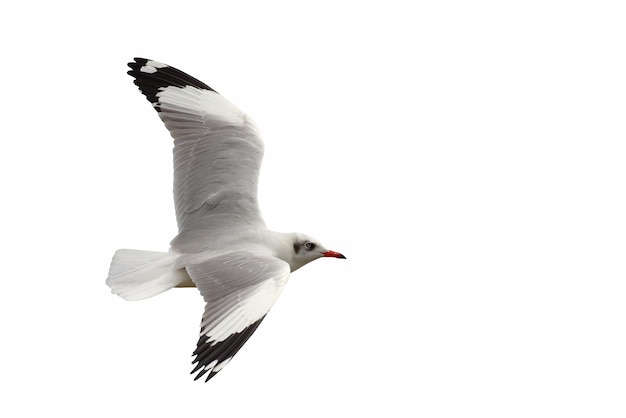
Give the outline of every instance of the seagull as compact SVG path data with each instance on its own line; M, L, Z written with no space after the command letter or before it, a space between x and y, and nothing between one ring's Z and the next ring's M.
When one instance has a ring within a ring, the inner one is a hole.
M197 287L206 304L200 327L200 334L193 357L195 381L206 375L206 382L222 370L256 330L280 294L292 272L312 261L324 257L346 259L342 254L328 249L316 239L301 233L283 233L269 230L262 219L257 196L258 176L263 155L263 144L256 125L247 115L205 83L171 66L149 59L135 58L128 73L156 111L173 138L174 180L173 190L178 230L168 252L121 249L114 254L106 281L112 292L129 301L146 299L176 287Z

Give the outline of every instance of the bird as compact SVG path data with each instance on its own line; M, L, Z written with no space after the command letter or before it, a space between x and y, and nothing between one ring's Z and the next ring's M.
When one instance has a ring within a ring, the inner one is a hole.
M134 58L127 73L134 78L134 83L155 109L174 140L173 156L174 168L173 194L178 230L167 252L126 249L117 250L113 256L106 281L112 293L130 301L146 299L178 287L197 287L206 304L200 325L200 335L192 355L194 381L206 376L206 383L226 366L259 326L287 283L290 273L319 258L346 259L343 254L328 249L316 239L303 233L283 233L268 229L262 217L257 198L258 179L264 148L258 129L250 117L208 85L170 65L144 58Z

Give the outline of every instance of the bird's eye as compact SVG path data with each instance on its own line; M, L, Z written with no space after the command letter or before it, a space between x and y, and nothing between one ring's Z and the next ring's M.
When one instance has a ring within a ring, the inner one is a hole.
M306 242L304 245L304 246L307 250L311 250L315 248L315 243L311 242Z

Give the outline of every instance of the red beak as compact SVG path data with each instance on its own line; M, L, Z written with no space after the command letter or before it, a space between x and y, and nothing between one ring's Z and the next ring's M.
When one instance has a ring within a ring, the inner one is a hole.
M329 251L331 250L324 252L321 254L325 257L331 257L343 259L346 259L346 257L340 253L333 251Z

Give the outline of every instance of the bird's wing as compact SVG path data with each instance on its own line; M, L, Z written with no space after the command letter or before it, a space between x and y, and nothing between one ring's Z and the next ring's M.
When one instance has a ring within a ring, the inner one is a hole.
M221 233L227 233L238 225L264 226L257 202L257 192L258 176L263 155L263 145L253 121L248 116L206 84L171 66L147 59L135 58L134 62L128 64L131 69L128 74L135 78L134 82L154 107L174 139L174 196L179 234L172 247L182 252L196 252L207 248L203 240L210 235L213 239Z
M197 363L191 374L198 372L196 380L208 372L207 381L224 367L253 333L259 325L280 294L289 277L290 269L287 263L275 257L256 255L250 252L230 252L186 267L188 273L200 291L206 303L205 311L202 318L200 335L197 347L193 354L195 358L193 364Z

